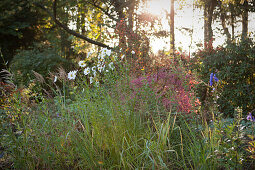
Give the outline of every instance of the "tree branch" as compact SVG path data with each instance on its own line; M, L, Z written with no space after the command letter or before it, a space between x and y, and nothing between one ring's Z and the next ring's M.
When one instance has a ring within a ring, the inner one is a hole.
M227 37L227 42L231 42L231 34L230 34L228 29L226 25L226 14L222 6L222 4L220 4L220 12L221 14L220 15L221 23L224 33Z
M60 22L56 17L57 13L56 15L56 2L57 4L56 0L54 0L53 5L53 14L45 7L41 4L37 3L34 4L39 7L48 13L53 19L55 23L63 29L70 34L74 36L82 39L92 44L96 44L95 45L109 49L113 49L113 48L107 45L97 41L95 41L87 37L72 30L68 28L69 27L65 25Z
M103 14L105 14L111 19L115 21L118 21L118 19L114 18L110 13L101 7L97 5L95 1L93 0L93 3L90 3L90 4L99 9L103 12L105 13Z

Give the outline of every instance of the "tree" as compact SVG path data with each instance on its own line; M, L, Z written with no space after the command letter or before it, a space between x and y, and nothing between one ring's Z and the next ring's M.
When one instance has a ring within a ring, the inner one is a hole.
M54 0L53 3L53 9L52 7L53 12L50 12L46 7L39 3L36 3L36 5L48 13L52 18L55 23L67 32L72 35L82 39L92 44L99 45L97 46L104 47L110 49L111 49L113 48L103 43L99 42L87 37L88 36L85 36L71 29L66 25L61 22L57 17L57 0Z
M82 6L88 5L93 6L95 10L98 10L103 14L107 16L111 19L112 24L118 22L119 22L123 19L128 18L127 22L128 34L132 33L133 25L133 16L135 5L137 5L139 1L135 0L120 1L106 0L97 1L95 0L89 0L85 1L78 1L78 13L84 13L84 11L80 11ZM82 34L71 29L66 25L62 23L58 17L57 12L58 11L57 0L54 0L52 4L52 12L45 6L37 1L36 5L48 13L52 18L55 23L63 29L70 34L80 38L92 44L94 44L101 47L105 47L111 49L113 48L110 46L92 39L84 35L85 33L83 29L83 34ZM79 17L82 15L78 15L77 22L79 28L81 19ZM129 10L126 14L125 10L127 9ZM71 0L69 3L67 0L67 3L71 4ZM84 22L84 17L83 20Z
M254 7L255 1L253 0L198 0L197 2L197 6L203 8L204 10L204 42L207 43L213 38L212 23L212 21L217 19L218 17L220 20L224 35L226 35L227 39L227 42L230 42L234 40L235 36L235 25L237 21L236 19L237 17L241 17L242 27L242 39L246 38L248 34L248 12L254 12L255 8ZM232 30L231 35L228 27L230 25Z
M42 35L39 29L39 25L43 23L41 21L44 16L40 13L36 12L31 1L27 0L17 0L13 1L9 0L2 0L0 3L0 8L1 12L0 19L0 49L3 56L4 61L10 63L10 62L18 49L24 49L31 45L34 41L39 41ZM4 68L4 62L1 61L0 69Z
M246 39L248 35L248 10L249 12L248 0L244 0L242 7L242 39Z
M35 4L44 11L50 16L54 24L69 34L82 40L84 40L81 44L88 44L85 46L91 47L92 44L98 46L98 49L102 47L110 49L114 49L109 45L109 41L113 39L118 40L119 45L116 46L116 49L125 49L126 57L138 57L138 55L131 55L131 50L137 51L140 57L144 56L145 57L149 51L149 41L147 34L144 30L141 25L144 24L140 19L142 14L137 14L137 9L140 2L145 2L148 0L78 0L74 1L70 0L62 0L46 1L36 0L37 2ZM63 22L63 18L60 12L64 10L62 9L69 10L68 23ZM75 23L76 27L71 28L70 24L74 25L72 24ZM113 32L109 33L109 30L116 30ZM151 22L155 22L154 20Z
M213 40L213 33L212 26L213 16L213 12L216 6L217 2L217 0L205 0L203 6L204 4L204 43L207 44L211 41Z

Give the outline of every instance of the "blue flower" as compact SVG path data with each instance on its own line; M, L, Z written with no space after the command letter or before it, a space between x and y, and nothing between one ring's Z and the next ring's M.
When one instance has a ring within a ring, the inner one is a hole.
M214 79L217 83L219 80L214 73Z
M211 73L210 76L210 86L214 85L213 84L213 73Z
M211 73L210 76L210 81L209 82L211 87L213 85L213 81L218 82L219 80L214 73Z

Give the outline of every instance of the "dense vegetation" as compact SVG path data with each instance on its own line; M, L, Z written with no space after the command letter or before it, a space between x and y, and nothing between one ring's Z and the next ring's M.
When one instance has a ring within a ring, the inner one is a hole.
M159 29L161 19L149 14L139 13L137 9L144 0L115 1L109 0L63 0L45 1L37 0L31 1L21 0L17 1L3 0L0 4L2 11L0 18L0 45L2 64L0 94L1 92L0 109L1 116L0 169L7 169L203 169L255 169L255 159L255 83L255 39L248 32L248 15L254 11L254 1L238 0L233 1L213 0L196 0L193 6L204 9L204 45L191 56L176 50L178 46L174 45L174 12L170 13L172 26L170 32L165 32ZM150 52L150 36L170 37L172 48L168 51L164 50L155 55ZM213 47L213 19L221 21L222 35L227 37L224 45ZM234 30L239 18L243 30L238 34ZM232 27L232 34L229 33L228 26Z

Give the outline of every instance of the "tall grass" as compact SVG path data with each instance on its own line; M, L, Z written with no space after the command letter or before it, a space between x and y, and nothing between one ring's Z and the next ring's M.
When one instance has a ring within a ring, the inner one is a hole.
M141 98L135 98L128 96L124 99L117 93L121 88L124 95L131 94L127 88L122 85L110 84L106 87L102 86L92 88L83 83L81 88L74 88L68 96L61 96L60 93L53 99L45 99L35 107L30 109L29 113L20 112L13 128L6 122L8 125L5 132L7 136L5 139L4 144L8 150L8 154L12 159L14 168L21 169L25 168L32 169L40 168L45 169L75 168L85 168L128 169L143 168L166 169L173 167L182 167L177 160L181 159L179 153L175 151L175 147L181 142L180 137L174 138L175 134L180 132L175 125L175 121L176 117L171 113L166 112L167 118L162 120L157 116L149 116L151 111L154 114L159 106L153 100L149 103L143 101L144 106L142 110L135 109L137 103L141 103ZM21 107L26 103L18 103L17 107ZM22 100L22 96L17 96L18 101Z
M193 112L185 116L183 113L166 109L159 101L152 89L147 85L142 86L135 96L125 71L124 74L112 73L104 78L109 82L104 82L100 86L88 85L85 80L77 80L78 85L73 83L63 82L63 87L56 89L54 98L44 98L37 104L29 103L29 94L24 94L24 90L8 97L1 117L3 121L1 121L3 138L0 145L6 149L4 159L9 160L13 165L9 168L22 169L214 169L223 168L227 169L244 167L251 168L253 160L245 158L246 144L243 140L242 115L228 123L217 117L212 123L202 122Z

